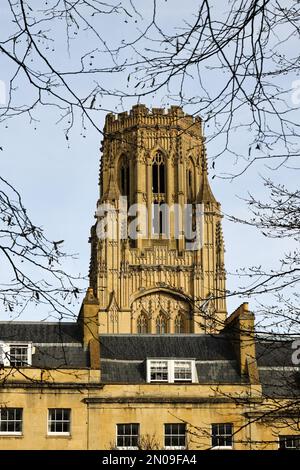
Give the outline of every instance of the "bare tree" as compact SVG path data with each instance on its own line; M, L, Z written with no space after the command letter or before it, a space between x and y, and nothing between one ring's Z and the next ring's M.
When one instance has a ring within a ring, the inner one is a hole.
M299 127L296 114L299 103L299 83L294 79L299 71L299 58L297 44L299 40L299 6L292 0L279 3L275 0L231 0L222 5L214 0L202 0L199 5L191 4L191 10L187 9L182 20L169 18L167 24L163 19L170 4L162 5L153 0L150 12L132 0L101 2L51 0L38 6L29 0L6 0L6 14L10 27L6 37L0 39L0 51L10 69L10 78L8 103L1 108L0 121L25 113L32 119L40 119L41 106L57 107L67 138L77 116L81 117L84 131L88 123L99 130L95 111L111 109L116 104L145 97L160 96L165 104L170 101L185 105L195 114L200 114L205 123L208 140L215 138L220 143L219 152L211 157L215 159L226 150L242 157L244 163L236 173L241 173L256 161L274 158L277 166L282 165L290 156L299 157ZM242 130L249 132L249 146L248 155L241 154L235 147L235 133ZM126 27L125 39L115 38L102 27L104 20L119 29ZM29 91L26 105L18 90L20 82ZM86 34L90 40L84 40Z
M64 240L50 241L45 237L42 229L32 223L23 204L21 197L14 187L0 176L0 252L1 268L4 280L0 283L0 299L11 318L15 319L21 315L29 304L47 304L46 314L51 315L58 319L69 318L74 320L74 313L70 307L74 299L80 292L78 285L79 279L67 273L61 268L60 264L67 255L61 250Z

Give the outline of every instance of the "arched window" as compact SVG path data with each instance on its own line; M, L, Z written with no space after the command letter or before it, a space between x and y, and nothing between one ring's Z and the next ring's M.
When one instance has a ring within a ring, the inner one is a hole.
M120 167L120 188L122 196L127 196L128 200L130 196L130 169L129 165L128 156L124 154L121 158Z
M148 333L148 319L146 315L142 313L143 314L140 314L137 320L137 333L141 334L145 334Z
M161 194L165 193L166 182L165 167L165 161L164 156L162 152L158 151L153 158L152 165L152 192L156 194Z
M156 333L159 334L164 334L168 333L168 321L166 317L163 313L160 313L157 318L156 321Z
M185 333L185 318L184 314L180 313L176 316L175 321L175 333L182 334L180 333Z

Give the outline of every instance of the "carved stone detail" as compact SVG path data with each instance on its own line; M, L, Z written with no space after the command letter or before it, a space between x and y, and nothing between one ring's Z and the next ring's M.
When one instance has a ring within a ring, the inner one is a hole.
M188 302L178 298L173 297L173 296L163 292L158 292L160 293L155 293L146 295L134 301L132 305L132 318L135 319L142 313L146 314L150 318L156 318L161 312L165 314L168 319L172 319L176 316L179 311L188 315L190 310Z

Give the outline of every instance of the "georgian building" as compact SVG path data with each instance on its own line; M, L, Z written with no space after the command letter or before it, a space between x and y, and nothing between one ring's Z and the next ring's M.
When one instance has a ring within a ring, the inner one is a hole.
M255 336L254 317L246 302L228 317L226 307L226 280L220 204L216 200L209 185L205 145L200 118L187 115L177 106L167 110L153 108L151 112L143 105L135 105L130 112L106 116L100 173L100 192L96 214L96 223L91 230L90 283L76 322L39 323L27 322L0 322L0 449L231 449L271 449L299 447L299 368L292 362L293 342Z

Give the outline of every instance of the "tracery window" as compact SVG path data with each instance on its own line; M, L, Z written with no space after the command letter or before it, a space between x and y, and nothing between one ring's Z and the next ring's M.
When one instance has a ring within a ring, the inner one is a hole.
M168 333L168 321L165 314L164 313L160 313L157 318L156 321L156 333L159 334L164 334Z
M148 333L148 320L147 316L143 313L141 314L140 314L137 320L137 332L140 334L144 334Z
M182 334L180 333L185 333L185 319L184 314L180 313L176 316L175 321L175 333Z
M162 152L158 151L153 158L152 165L152 192L156 194L161 194L165 193L166 182L165 161L164 156Z

